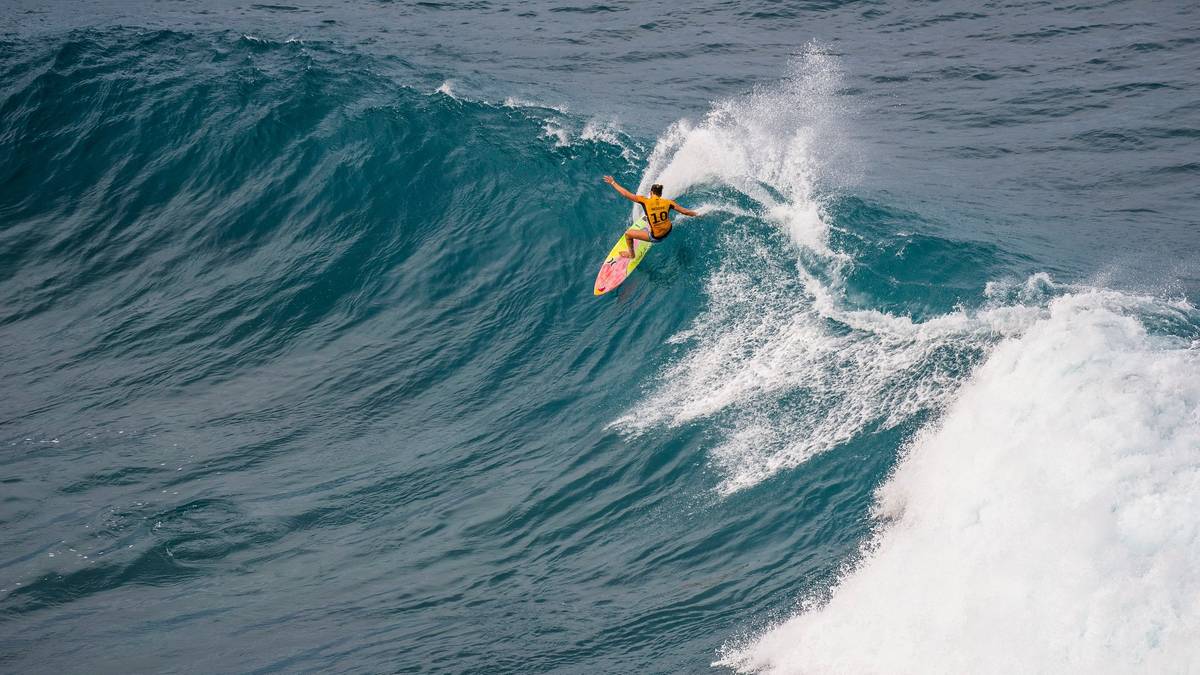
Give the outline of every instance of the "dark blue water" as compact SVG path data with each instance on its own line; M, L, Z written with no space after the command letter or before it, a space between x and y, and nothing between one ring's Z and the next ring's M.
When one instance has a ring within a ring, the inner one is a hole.
M1035 672L1190 672L1200 661L1200 526L1194 516L1200 497L1200 13L1189 3L627 3L366 2L354 5L15 0L0 11L0 669L9 672ZM595 272L632 211L600 178L607 173L642 193L653 181L701 216L683 219L620 290L593 298Z

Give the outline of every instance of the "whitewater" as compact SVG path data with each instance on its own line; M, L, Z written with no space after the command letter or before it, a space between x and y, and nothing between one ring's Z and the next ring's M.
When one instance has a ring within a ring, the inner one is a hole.
M982 306L914 321L907 317L847 307L845 277L854 257L832 249L816 182L832 151L812 148L813 139L835 137L844 110L830 109L838 70L828 56L812 50L782 86L718 105L698 126L682 121L660 138L643 181L688 186L709 180L733 187L756 203L756 215L789 236L797 262L779 261L756 279L745 273L746 259L770 257L753 249L706 280L707 310L670 341L692 347L661 374L658 389L617 423L622 427L675 426L721 414L727 438L711 451L723 495L748 488L861 434L868 425L890 428L929 410L934 414L902 449L901 461L876 492L873 535L841 572L833 588L803 600L801 612L753 639L728 644L716 664L754 672L1184 672L1200 659L1200 578L1191 562L1200 556L1200 530L1193 516L1200 500L1200 359L1195 338L1200 313L1189 303L1057 283L1043 273L1018 283L990 282ZM962 377L946 367L961 359L979 363ZM712 204L707 211L743 217L736 207Z
M1194 517L1200 477L1200 393L1197 354L1191 341L1150 334L1137 315L1195 323L1195 308L1087 289L1054 298L1036 323L996 346L949 403L943 416L910 442L898 467L877 493L877 531L826 598L806 600L799 615L773 627L750 644L731 647L719 663L757 672L1185 672L1200 658L1195 643L1200 596L1194 564L1200 541Z
M0 626L0 669L13 672L146 671L937 673L1195 673L1200 657L1200 241L1195 232L1199 114L1190 5L969 5L697 3L687 15L656 3L376 3L354 7L98 2L85 14L54 2L31 0L0 12ZM644 194L653 183L700 216L683 219L619 290L594 299L590 283L615 234L637 213L600 181L607 173Z

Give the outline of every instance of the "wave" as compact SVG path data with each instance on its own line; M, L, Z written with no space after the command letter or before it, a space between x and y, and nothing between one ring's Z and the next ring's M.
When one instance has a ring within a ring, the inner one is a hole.
M923 430L909 445L899 466L878 492L876 535L826 598L810 597L799 614L745 645L730 645L717 664L754 672L1008 673L1013 671L1079 673L1175 672L1200 658L1194 623L1200 612L1200 574L1191 563L1200 553L1200 529L1194 517L1200 478L1200 353L1195 347L1200 315L1192 305L1098 289L1072 291L1049 302L1046 313L1021 333L998 344L956 396L938 423Z
M828 170L845 177L844 165L830 159L839 149L836 126L848 112L838 104L837 62L817 51L804 56L790 80L747 97L720 102L701 123L678 122L658 141L641 184L661 182L675 194L700 186L729 200L707 203L706 215L721 222L723 257L703 284L704 309L668 342L676 349L646 395L613 425L636 434L703 423L722 438L708 453L722 497L746 490L825 453L900 427L908 439L895 472L878 491L874 534L832 587L814 588L796 615L752 639L731 641L714 664L751 672L1165 672L1200 658L1193 636L1200 577L1187 562L1200 555L1200 531L1191 518L1200 486L1200 354L1195 350L1200 314L1188 303L1056 282L1046 273L1031 274L1023 282L986 280L1012 262L1033 266L994 248L879 227L906 214L829 189ZM953 308L913 307L917 295L929 296L933 274L945 275L939 284ZM920 270L918 294L903 290L911 270ZM853 220L865 209L874 224L863 228ZM942 263L934 274L924 268L925 258Z
M6 305L0 324L16 334L45 334L85 317L95 328L45 348L70 363L107 363L90 372L86 394L108 401L134 400L197 383L234 379L300 351L333 354L349 329L380 331L356 349L382 349L393 340L413 346L411 332L421 322L436 336L427 348L441 354L450 343L441 311L450 297L467 304L483 326L504 298L471 306L462 282L463 267L505 276L482 292L538 296L547 285L569 288L576 269L530 267L518 263L527 252L511 244L525 232L542 232L529 243L539 256L592 233L590 225L557 214L558 203L536 211L514 207L547 190L568 193L613 165L624 166L635 143L614 127L587 127L563 149L541 137L540 127L558 112L512 108L422 92L376 74L372 61L318 44L255 42L235 33L197 34L116 29L77 32L46 48L25 44L5 66L6 98L0 124L0 212L4 217ZM382 322L388 312L407 307L410 321ZM57 400L58 393L30 391L35 400ZM5 406L16 416L26 405L13 399ZM438 246L439 241L467 241L467 246ZM322 381L315 389L337 388L337 381ZM21 352L36 362L52 355Z
M412 606L458 608L484 600L503 612L526 600L510 576L553 560L536 583L557 594L580 579L669 578L671 565L713 572L684 591L663 583L646 603L586 605L569 647L540 611L512 624L513 664L548 663L573 650L603 667L613 646L644 666L704 618L707 642L676 643L704 660L763 580L788 574L785 561L738 580L738 527L756 514L741 513L711 530L687 518L698 502L732 512L837 452L879 468L853 488L865 496L897 460L878 497L872 537L834 583L811 589L795 617L723 650L719 664L748 671L997 670L996 664L1063 670L1188 662L1194 616L1195 491L1198 317L1191 305L1053 281L1036 263L987 244L941 239L885 195L863 194L839 59L815 46L803 51L785 80L715 104L704 118L678 121L657 139L636 138L617 121L511 97L498 104L470 99L460 81L443 77L412 88L379 73L377 62L318 41L272 41L248 34L115 30L78 31L53 44L22 43L0 55L0 201L5 378L26 386L0 404L14 475L63 477L59 512L16 492L3 596L17 619L121 589L246 572L237 554L300 556L317 534L390 603L397 573L453 565L466 584L405 590ZM597 180L608 172L646 188L655 181L700 213L617 294L593 299L590 276L624 220L624 204ZM352 628L401 647L400 665L429 656L468 668L487 663L497 639L469 622L446 624L446 641L395 641L394 614ZM761 534L780 550L799 507L784 499ZM80 529L62 514L84 502L109 505L97 528ZM856 522L832 535L834 568L867 528ZM686 521L689 533L664 547L660 533ZM449 503L479 509L466 519L445 518ZM397 554L396 565L378 565L379 540ZM423 635L428 625L413 611L404 630ZM299 571L308 590L338 587ZM138 444L89 447L109 434ZM1000 646L1024 640L1030 653L1013 655ZM468 646L471 656L440 651L447 642ZM430 549L415 563L404 554L416 544ZM501 553L464 564L475 550Z

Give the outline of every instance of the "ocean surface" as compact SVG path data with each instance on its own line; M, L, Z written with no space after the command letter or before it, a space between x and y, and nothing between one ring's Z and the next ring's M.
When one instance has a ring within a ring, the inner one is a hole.
M1200 673L1200 10L1194 2L844 2L563 0L406 2L6 0L0 25L0 672L889 673ZM601 260L634 212L601 178L608 173L639 192L656 182L699 217L684 218L620 289L598 298L590 290Z

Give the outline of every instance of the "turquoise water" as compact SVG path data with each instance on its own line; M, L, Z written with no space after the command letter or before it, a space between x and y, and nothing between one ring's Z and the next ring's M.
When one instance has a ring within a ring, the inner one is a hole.
M1036 4L702 3L685 12L641 3L366 3L347 8L319 5L16 2L0 12L0 664L10 672L1087 672L1187 672L1199 658L1200 536L1200 273L1196 10L1181 3ZM595 271L633 210L600 180L605 173L642 192L653 182L701 216L683 219L618 291L593 298Z

